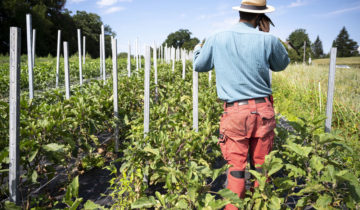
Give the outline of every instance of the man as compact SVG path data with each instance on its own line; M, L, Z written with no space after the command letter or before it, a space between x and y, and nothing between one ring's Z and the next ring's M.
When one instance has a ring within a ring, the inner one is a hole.
M195 47L194 56L194 70L198 72L207 72L215 67L218 97L224 102L224 112L220 121L220 135L219 142L224 158L231 166L227 173L227 188L236 193L243 199L245 195L245 170L249 152L251 159L250 165L257 171L261 171L260 166L265 162L265 157L271 150L275 134L274 130L276 126L275 117L271 96L272 92L269 70L276 71L283 71L290 62L287 52L278 38L269 34L270 27L268 19L262 19L259 23L258 16L268 12L274 12L274 8L266 4L266 0L243 0L240 7L232 7L240 12L240 22L230 29L215 34L209 37L203 46L199 45ZM229 204L225 209L238 209ZM255 29L259 24L259 30Z

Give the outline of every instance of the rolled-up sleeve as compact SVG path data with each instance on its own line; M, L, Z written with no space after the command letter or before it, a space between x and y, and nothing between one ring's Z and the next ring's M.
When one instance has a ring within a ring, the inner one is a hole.
M269 61L271 70L276 71L281 71L285 69L288 65L290 63L290 59L287 52L285 48L278 38L272 36L271 53Z
M194 56L193 65L194 71L201 72L206 72L212 70L214 67L213 48L213 39L211 38L209 38L205 43L203 47L201 49L201 46L199 44L194 50Z

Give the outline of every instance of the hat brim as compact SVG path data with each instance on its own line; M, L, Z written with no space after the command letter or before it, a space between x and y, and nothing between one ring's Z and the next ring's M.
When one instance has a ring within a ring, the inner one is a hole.
M234 10L241 11L241 12L254 13L260 14L263 13L270 13L275 11L275 8L273 6L267 5L267 7L266 5L267 9L261 10L256 10L241 8L241 6L237 6L231 8Z

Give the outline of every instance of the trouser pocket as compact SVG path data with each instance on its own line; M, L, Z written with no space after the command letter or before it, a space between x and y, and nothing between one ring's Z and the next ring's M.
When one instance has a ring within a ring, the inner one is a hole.
M226 143L227 143L227 138L224 134L220 134L219 136L219 140L218 143L220 146L221 151L225 160L228 160L228 151Z

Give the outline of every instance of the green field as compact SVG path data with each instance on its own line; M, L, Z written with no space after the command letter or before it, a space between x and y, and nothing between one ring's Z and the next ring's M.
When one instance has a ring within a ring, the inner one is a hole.
M360 67L360 57L346 57L344 58L337 58L337 65L347 65L355 67ZM328 59L318 59L313 61L314 64L321 65L329 65L330 61L330 59L326 58Z
M326 98L328 67L321 65L308 66L296 65L289 66L286 71L273 74L273 85L276 111L279 115L278 120L284 116L293 129L288 130L279 124L273 152L263 165L264 173L260 174L255 171L250 171L260 184L259 188L247 193L245 200L240 200L227 190L212 189L216 179L227 167L215 167L221 153L218 144L219 117L222 112L222 103L217 100L215 78L209 85L208 74L199 74L199 133L192 131L192 63L188 61L186 80L181 79L182 64L177 62L174 74L170 65L159 63L159 86L151 82L150 123L150 133L144 139L143 130L143 69L126 78L126 60L119 60L119 121L113 118L112 80L108 78L107 85L95 80L81 87L74 85L71 100L65 100L63 88L53 89L55 78L55 58L42 58L37 60L34 75L38 91L47 90L36 94L33 101L29 102L26 93L21 97L21 163L24 169L22 189L28 192L54 177L56 173L55 166L67 167L74 158L82 157L80 163L68 170L68 184L62 187L67 192L64 197L56 196L50 192L44 192L38 196L27 197L23 208L59 208L60 204L71 209L81 203L90 208L101 208L78 196L79 185L78 180L79 171L86 173L93 168L105 168L111 171L114 176L111 183L112 209L148 208L163 209L220 209L228 203L232 203L243 209L284 209L293 208L302 209L312 207L318 209L358 209L360 200L360 158L359 73L359 69L337 70L333 130L331 134L324 134L324 118ZM3 100L0 104L0 179L2 183L0 190L0 200L6 199L8 192L6 181L8 162L8 104L6 100L8 85L8 65L5 61L1 66L0 78ZM120 127L121 153L114 161L107 157L114 155L113 142L105 146L100 145L102 134L113 134L116 123ZM99 76L99 61L88 59L84 70L85 80ZM78 80L77 60L74 56L69 65L74 84ZM22 83L27 81L26 62L23 58L22 71ZM111 60L107 59L107 75L111 74ZM23 85L21 90L27 93L27 86ZM120 171L115 167L116 163L121 163ZM106 153L98 153L99 149L104 149ZM0 208L10 204L0 203ZM267 183L267 176L272 176ZM158 95L154 93L158 87ZM46 165L40 164L46 161Z

